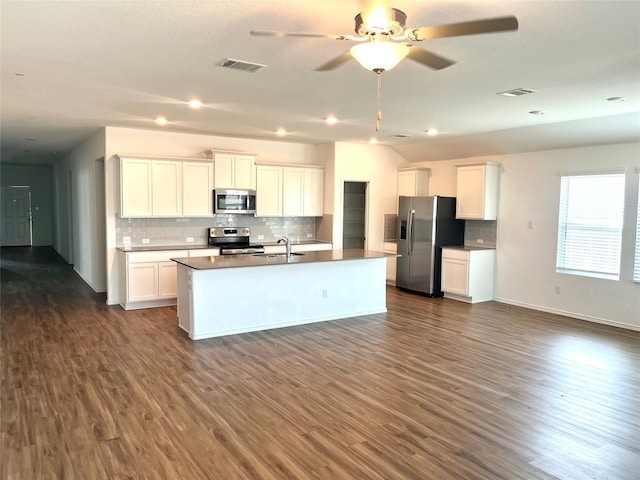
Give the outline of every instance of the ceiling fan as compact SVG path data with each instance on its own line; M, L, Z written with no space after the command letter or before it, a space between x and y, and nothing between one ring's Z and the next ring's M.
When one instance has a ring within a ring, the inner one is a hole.
M337 40L358 42L350 50L332 59L315 69L317 71L329 71L341 66L353 57L365 68L378 74L391 69L406 57L427 67L438 70L451 66L456 62L424 49L418 48L411 43L440 38L518 30L518 20L513 16L508 16L432 26L416 27L406 27L406 14L398 9L378 5L355 15L355 35L348 34L295 33L251 30L250 34L256 36L325 38Z

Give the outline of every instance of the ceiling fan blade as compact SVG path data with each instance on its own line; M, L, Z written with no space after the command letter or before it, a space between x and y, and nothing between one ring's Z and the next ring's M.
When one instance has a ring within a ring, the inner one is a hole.
M256 36L261 36L284 37L297 37L318 38L322 38L338 40L358 40L352 35L330 34L306 33L287 32L265 31L259 31L251 30L249 35Z
M444 69L456 63L455 62L446 58L442 57L431 52L415 46L411 46L407 57L416 62L436 70Z
M329 71L341 66L352 58L350 53L351 52L347 51L337 57L336 57L322 65L314 69L316 71Z
M497 32L508 31L513 31L518 29L518 22L515 16L506 16L488 19L447 24L434 26L411 28L406 28L406 35L408 39L416 41L449 37Z

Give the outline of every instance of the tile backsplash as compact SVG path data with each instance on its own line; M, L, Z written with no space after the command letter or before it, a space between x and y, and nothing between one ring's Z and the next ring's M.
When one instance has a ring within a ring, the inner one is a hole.
M476 246L496 247L497 235L497 221L493 220L465 220L465 232L464 245ZM483 243L478 242L479 238Z
M131 246L167 246L192 244L197 245L207 245L207 229L210 227L239 226L251 228L251 242L276 242L282 235L286 235L293 241L301 241L315 238L316 217L257 217L246 215L218 214L208 218L116 218L116 237L117 247L125 246L124 238L129 237ZM192 243L186 239L193 238Z

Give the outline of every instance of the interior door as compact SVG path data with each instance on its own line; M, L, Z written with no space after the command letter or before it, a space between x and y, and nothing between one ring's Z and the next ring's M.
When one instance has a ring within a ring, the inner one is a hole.
M26 186L9 186L7 187L2 187L2 196L1 221L2 227L0 237L0 242L2 246L31 246L32 242L31 213L30 188Z

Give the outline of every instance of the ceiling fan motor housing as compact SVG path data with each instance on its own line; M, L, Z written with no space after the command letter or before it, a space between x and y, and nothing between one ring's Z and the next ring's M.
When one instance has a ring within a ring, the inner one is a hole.
M401 35L403 33L406 23L406 14L400 10L393 8L385 9L385 24L372 24L371 19L372 15L370 15L366 22L363 20L362 13L360 13L354 18L355 22L355 32L362 37L367 37L371 35L386 34L393 37Z

